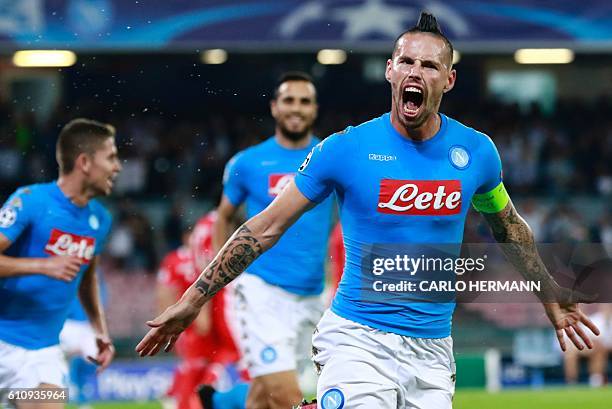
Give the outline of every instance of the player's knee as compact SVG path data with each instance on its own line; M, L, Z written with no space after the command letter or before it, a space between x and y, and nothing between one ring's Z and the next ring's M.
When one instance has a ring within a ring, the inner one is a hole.
M302 399L301 391L297 390L290 390L290 389L282 387L278 389L262 390L262 394L249 395L245 407L247 409L288 409L298 405Z
M283 387L271 390L268 390L268 404L271 409L283 409L292 408L298 405L302 400L302 394L299 388L289 387Z
M256 378L252 382L249 388L247 399L245 406L246 409L267 409L268 407L267 395L265 386L262 381Z
M268 403L266 399L262 399L261 401L250 398L247 398L247 401L245 405L245 409L267 409L269 408Z
M291 408L298 405L302 399L302 394L300 390L296 375L292 370L286 372L282 372L270 374L254 378L250 387L247 402L247 409L258 409L261 407L272 409L280 409Z
M302 400L302 394L295 394L291 396L271 394L268 400L268 407L271 409L288 409L293 408L300 404Z

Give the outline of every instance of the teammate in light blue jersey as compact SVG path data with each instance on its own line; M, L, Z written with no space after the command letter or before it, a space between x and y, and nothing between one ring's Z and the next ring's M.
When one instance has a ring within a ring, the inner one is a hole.
M498 242L512 243L509 259L527 279L540 282L545 310L557 332L561 348L565 349L564 332L579 349L593 345L581 324L597 334L598 330L547 272L535 248L533 236L525 221L518 215L501 182L501 164L495 146L488 137L438 112L442 96L453 88L457 76L452 64L453 48L430 13L422 13L417 25L399 36L386 68L386 78L392 87L391 112L360 125L331 136L313 149L302 165L296 178L270 206L240 227L182 300L155 320L154 327L137 348L144 354L156 352L154 346L171 342L184 324L194 319L200 307L220 288L247 268L250 262L273 245L298 217L334 192L338 198L346 253L346 267L332 306L320 321L313 337L313 359L320 372L317 391L319 406L324 409L357 408L422 408L451 409L454 390L455 368L450 333L454 303L421 303L372 297L361 291L362 283L376 274L367 261L371 255L367 250L377 245L420 245L445 243L458 247L462 240L464 224L470 203L485 216Z
M301 394L297 377L310 368L310 336L322 313L321 296L324 280L324 263L331 226L332 200L328 198L315 208L305 213L285 234L274 249L249 266L247 273L235 285L235 312L238 344L252 381L247 401L256 407L291 407L300 403ZM312 135L312 126L317 114L316 90L309 75L290 71L279 78L271 105L271 112L276 122L275 134L261 143L236 154L227 164L224 174L224 190L213 232L213 246L217 252L229 236L232 221L243 202L249 219L264 210L294 178L298 168L312 148L321 141ZM202 400L205 409L231 408L216 395L210 404L204 395Z
M234 216L235 212L242 203L246 204L247 218L252 217L264 210L282 190L295 176L297 169L307 155L320 140L308 134L297 143L287 143L278 136L272 136L261 143L237 154L229 161L224 174L224 195L220 206L227 216L226 220ZM327 239L331 227L331 213L332 199L326 198L321 204L303 215L294 225L290 227L277 244L266 256L258 259L248 268L248 273L258 276L268 283L279 287L292 294L303 296L319 295L322 291ZM217 249L227 240L227 233L218 232L226 227L222 220L215 225Z
M20 188L8 199L0 211L0 284L0 391L4 388L66 387L67 370L63 355L59 347L59 334L75 300L79 296L97 337L97 351L93 358L102 369L109 365L114 354L100 302L96 274L96 262L109 233L111 222L110 213L94 197L110 194L115 177L121 169L114 140L115 131L113 126L86 119L76 119L67 124L60 133L56 150L60 173L57 181Z

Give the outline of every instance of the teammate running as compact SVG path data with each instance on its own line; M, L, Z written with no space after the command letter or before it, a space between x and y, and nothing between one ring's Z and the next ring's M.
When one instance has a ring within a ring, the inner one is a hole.
M297 377L310 367L310 339L314 327L320 318L323 310L320 295L322 291L327 238L331 228L331 199L323 204L307 214L291 228L275 249L252 265L247 273L234 286L235 312L240 349L252 382L248 392L247 407L284 408L299 404L302 394ZM298 72L289 72L279 78L271 105L271 112L276 122L275 134L264 142L238 153L228 162L224 176L224 192L218 210L218 219L214 226L213 243L216 251L222 246L233 229L233 220L241 204L246 203L247 215L251 217L265 209L294 177L296 170L307 154L319 141L312 134L312 127L317 115L316 90L309 75ZM202 393L204 404L215 409L229 407L218 397L208 398ZM206 401L217 402L212 405Z
M67 124L60 132L56 148L56 156L59 166L59 177L57 181L20 188L9 198L0 212L0 263L0 362L0 393L7 392L6 388L55 388L66 387L67 367L58 343L58 337L70 308L78 294L96 335L97 353L93 358L102 370L110 364L114 353L100 301L96 275L97 260L110 229L111 217L101 204L92 198L111 194L113 181L121 169L114 138L116 130L110 125L86 119L75 119ZM45 404L41 402L15 403L17 407L42 408Z
M151 355L173 344L177 336L216 292L241 273L259 256L274 245L288 228L306 211L334 192L338 195L347 260L341 283L330 310L325 313L313 338L314 362L321 370L317 393L321 408L451 408L454 391L455 370L450 333L454 303L409 303L362 300L361 283L372 278L372 269L362 268L362 261L370 255L367 250L375 243L401 244L460 243L470 202L485 216L498 242L505 243L508 258L526 279L541 282L544 309L556 330L561 349L565 350L564 332L579 349L593 345L581 323L597 334L598 330L549 275L536 250L532 233L509 199L501 179L501 164L497 150L488 137L438 112L442 96L453 88L457 76L452 64L453 46L441 32L434 16L423 12L416 26L399 36L386 68L386 78L392 87L391 112L331 136L312 150L295 179L271 205L240 227L181 300L150 323L152 328L137 347L141 355Z

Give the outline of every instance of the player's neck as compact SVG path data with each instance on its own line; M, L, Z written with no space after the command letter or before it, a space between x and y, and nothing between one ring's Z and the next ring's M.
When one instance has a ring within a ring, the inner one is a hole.
M293 140L284 136L281 132L277 130L275 134L275 139L278 144L285 148L290 149L301 149L305 148L309 146L311 142L311 136L310 134L298 140Z
M78 176L73 174L67 175L60 175L57 181L57 185L64 195L76 206L83 207L87 205L89 201L93 198L93 194L84 185L78 178Z
M422 125L417 128L406 128L399 120L397 115L391 115L391 122L394 129L404 137L410 140L418 142L424 142L434 137L440 129L441 125L441 119L438 113L436 112L429 117Z

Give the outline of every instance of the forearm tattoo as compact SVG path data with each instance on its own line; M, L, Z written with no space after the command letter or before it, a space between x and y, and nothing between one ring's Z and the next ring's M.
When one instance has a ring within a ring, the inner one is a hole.
M197 281L195 286L204 296L206 300L210 299L213 295L243 272L263 251L262 246L258 240L254 236L249 228L243 224L234 234L207 268L203 272L201 278Z
M483 214L491 228L496 241L503 244L502 249L509 261L521 274L526 279L532 281L539 281L542 286L542 294L539 294L540 298L545 297L547 302L553 301L555 291L557 285L553 278L548 272L538 253L533 235L528 225L519 215L511 202L500 213L492 214Z

